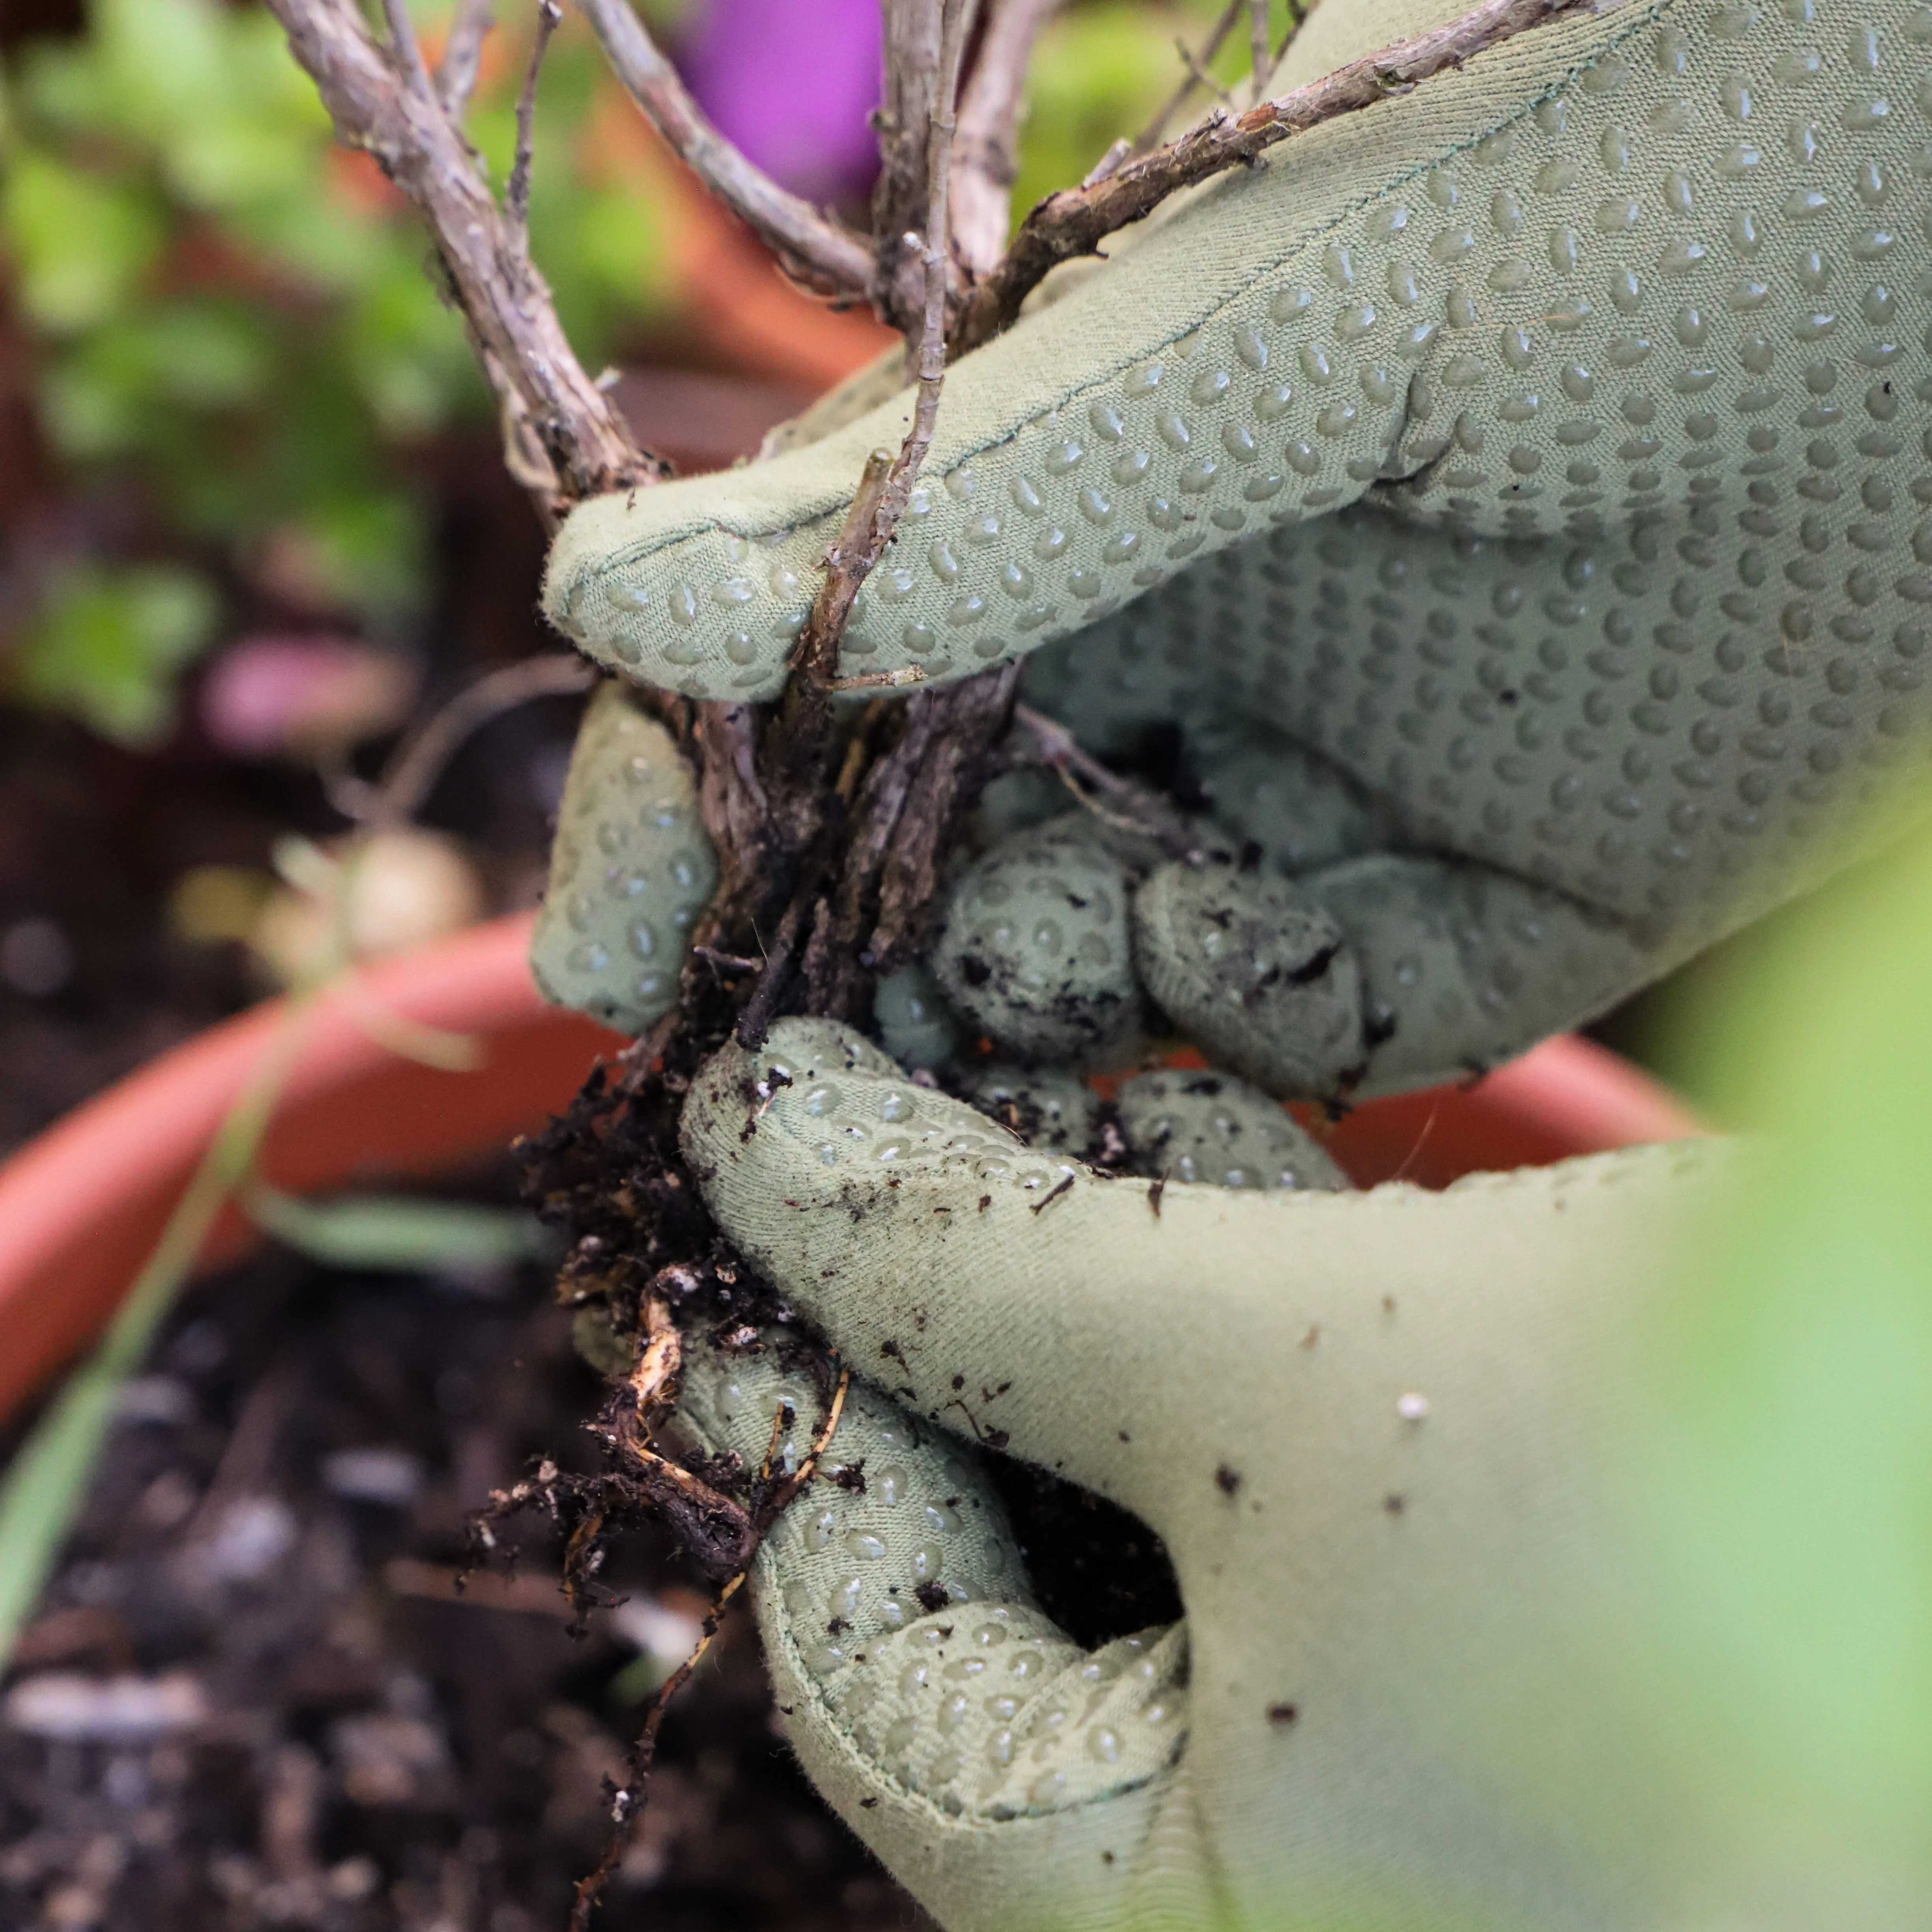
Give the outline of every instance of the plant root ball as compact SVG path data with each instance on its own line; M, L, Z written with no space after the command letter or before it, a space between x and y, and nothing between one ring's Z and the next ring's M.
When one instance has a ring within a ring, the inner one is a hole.
M1364 1050L1359 968L1339 926L1322 906L1290 882L1217 864L1196 868L1173 863L1154 873L1136 895L1132 913L1136 962L1150 994L1178 1026L1216 1058L1276 1096L1338 1096L1359 1076Z

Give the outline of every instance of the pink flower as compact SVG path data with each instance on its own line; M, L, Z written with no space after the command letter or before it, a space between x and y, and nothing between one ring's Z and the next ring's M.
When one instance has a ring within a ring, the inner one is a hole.
M202 682L198 707L202 724L210 740L223 751L239 757L306 756L344 748L394 728L406 714L416 684L414 668L401 659L350 638L320 635L282 636L256 634L238 641L214 661Z
M822 201L862 196L876 171L877 148L868 117L879 99L880 34L878 0L712 0L683 52L680 65L694 94L720 130L758 166L794 191Z

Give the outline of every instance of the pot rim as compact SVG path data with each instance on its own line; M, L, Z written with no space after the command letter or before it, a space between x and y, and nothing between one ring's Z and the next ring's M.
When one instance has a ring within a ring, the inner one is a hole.
M575 1012L543 1003L526 964L532 914L502 917L364 971L320 1001L266 1140L261 1170L276 1186L299 1193L382 1178L424 1178L493 1155L566 1106L594 1064L627 1042ZM131 1281L220 1120L283 1023L287 1003L272 999L200 1034L123 1078L0 1162L0 1418L4 1418L100 1331ZM1363 1185L1392 1178L1436 1186L1478 1168L1545 1164L1570 1156L1707 1131L1682 1104L1640 1070L1594 1043L1569 1035L1550 1040L1470 1086L1433 1089L1365 1104L1325 1136L1337 1156ZM401 1058L373 1040L361 1017L372 1005L418 1025L481 1036L488 1056L480 1072L453 1073ZM232 1211L215 1228L197 1264L203 1270L238 1257L257 1238Z

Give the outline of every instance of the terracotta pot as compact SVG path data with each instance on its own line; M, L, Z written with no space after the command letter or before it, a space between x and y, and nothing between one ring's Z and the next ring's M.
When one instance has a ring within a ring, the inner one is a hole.
M479 1036L488 1056L479 1072L446 1073L400 1058L372 1042L340 998L319 1010L267 1139L263 1171L281 1189L304 1192L440 1172L492 1153L566 1105L596 1060L622 1044L616 1035L539 1000L525 964L530 920L504 918L370 970L362 977L364 998L422 1024ZM0 1416L30 1394L100 1330L151 1247L212 1132L281 1021L280 1002L268 1002L171 1052L81 1108L0 1165ZM1545 1163L1574 1154L1701 1131L1683 1107L1645 1076L1599 1047L1567 1037L1554 1040L1469 1088L1442 1089L1364 1105L1334 1130L1329 1144L1357 1180L1367 1183L1394 1176L1433 1186L1476 1169ZM250 1229L232 1216L210 1238L204 1266L234 1258L250 1244Z

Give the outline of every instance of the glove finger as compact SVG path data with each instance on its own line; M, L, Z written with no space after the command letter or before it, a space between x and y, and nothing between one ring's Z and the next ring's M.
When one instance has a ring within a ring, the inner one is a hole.
M1619 922L1562 895L1478 864L1383 854L1354 859L1304 878L1303 888L1330 913L1347 939L1361 974L1364 1073L1354 1090L1365 1096L1468 1078L1526 1051L1540 1040L1593 1018L1659 973L1655 952L1642 950Z
M950 1925L1007 1925L1050 1899L1048 1923L1118 1917L1148 1826L1186 1738L1185 1639L1178 1627L1120 1640L1090 1653L1068 1639L1034 1601L1010 1522L970 1448L900 1408L880 1388L855 1379L819 1476L764 1540L753 1568L752 1590L784 1732L828 1802L910 1890ZM786 1370L782 1334L772 1330L755 1353L696 1347L687 1364L679 1422L706 1448L758 1463L782 1410L779 1464L796 1467L814 1431L821 1405L806 1376Z
M1083 813L1070 813L1006 838L965 870L950 893L929 958L930 969L951 1002L1001 1048L1023 1060L1102 1064L1126 1052L1137 1034L1142 1010L1128 932L1131 872Z
M1135 1312L1113 1301L1111 1283L1064 1284L1058 1232L1069 1219L1084 1221L1107 1186L1067 1156L1030 1148L968 1104L916 1086L863 1037L830 1022L784 1019L755 1054L731 1043L706 1065L685 1105L680 1140L708 1204L731 1240L862 1370L883 1374L920 1414L1122 1499L1118 1428L1094 1420L1090 1455L1070 1450L1064 1435L1067 1397ZM927 1322L945 1315L944 1346L928 1337ZM1144 1185L1126 1184L1144 1215Z
M1220 1072L1156 1072L1144 1074L1121 1085L1117 1102L1120 1126L1139 1172L1181 1182L1238 1189L1344 1191L1352 1184L1324 1148L1266 1094Z
M934 680L960 676L1078 629L1163 580L1178 566L1280 520L1326 514L1359 498L1381 478L1414 476L1461 440L1467 447L1419 485L1418 509L1526 531L1558 526L1556 501L1530 496L1496 459L1543 426L1483 442L1487 408L1606 344L1628 319L1578 304L1556 250L1526 248L1508 220L1462 226L1461 200L1536 205L1534 179L1572 152L1592 156L1627 106L1579 66L1629 39L1616 78L1657 71L1656 24L1579 16L1553 23L1405 98L1316 129L1240 178L1220 181L1093 277L952 369L934 442L894 554L868 586L844 644L848 670L922 670ZM870 453L903 440L910 404L903 394L811 445L737 472L595 500L574 511L554 548L545 602L551 620L613 668L698 696L773 697L824 556ZM1654 272L1654 237L1610 239L1598 272ZM1540 101L1547 111L1524 128L1512 165L1469 151ZM1581 172L1550 220L1588 225L1600 189ZM1574 312L1586 342L1552 341L1543 320ZM1526 344L1518 368L1497 353L1497 326Z
M1378 853L1352 859L1292 881L1225 866L1164 866L1139 888L1133 906L1134 959L1149 994L1176 1024L1216 1058L1276 1094L1340 1100L1468 1078L1605 1010L1662 970L1655 948L1644 949L1623 922L1563 895L1474 862Z
M1361 989L1358 963L1342 930L1324 905L1294 882L1222 863L1192 866L1173 862L1156 870L1135 895L1132 916L1134 959L1148 993L1179 1028L1224 1064L1276 1095L1339 1099L1353 1091L1362 1072L1364 1040Z
M717 883L717 862L699 816L695 782L670 734L622 683L606 682L586 708L572 754L550 856L548 886L532 941L532 972L545 997L628 1033L638 1034L674 1004L691 928Z

